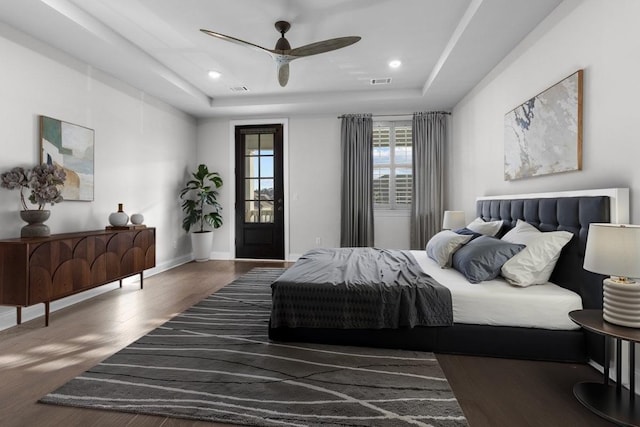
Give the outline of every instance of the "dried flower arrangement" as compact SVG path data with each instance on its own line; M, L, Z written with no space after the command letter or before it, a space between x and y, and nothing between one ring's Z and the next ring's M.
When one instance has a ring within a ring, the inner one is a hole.
M0 187L10 189L20 189L20 198L22 206L24 210L29 210L25 196L25 190L31 190L28 200L33 204L38 205L38 210L42 210L47 203L52 204L58 203L62 201L61 187L65 181L66 175L64 169L56 165L41 164L30 169L26 169L21 167L15 167L9 171L0 175Z

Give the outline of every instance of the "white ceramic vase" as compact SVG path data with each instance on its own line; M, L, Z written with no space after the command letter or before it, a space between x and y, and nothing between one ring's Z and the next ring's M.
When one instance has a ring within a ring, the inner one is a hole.
M118 211L110 214L108 219L110 224L113 226L124 226L128 223L129 219L128 215L123 211L123 205L121 202L118 206Z
M144 220L144 216L142 214L138 213L135 213L131 215L130 219L131 223L135 225L139 225L143 224Z

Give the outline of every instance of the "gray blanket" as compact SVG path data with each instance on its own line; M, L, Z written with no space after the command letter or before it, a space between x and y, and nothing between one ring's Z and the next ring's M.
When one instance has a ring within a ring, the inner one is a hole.
M336 249L316 249L308 251L290 268L272 284L272 297L271 328L288 327L361 329L398 328L420 326L450 326L453 322L451 296L449 290L424 273L409 251L387 250L368 248L340 248Z

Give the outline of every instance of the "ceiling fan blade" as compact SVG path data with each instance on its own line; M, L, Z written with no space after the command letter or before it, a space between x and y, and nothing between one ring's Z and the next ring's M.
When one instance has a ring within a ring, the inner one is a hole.
M287 85L289 77L289 63L277 62L278 68L278 80L281 87L285 87Z
M208 35L219 39L224 40L240 45L251 48L271 54L275 54L277 52L249 42L239 39L230 36L204 29L200 29L200 31Z
M345 37L341 37L322 41L313 43L283 52L287 55L298 57L308 56L322 53L346 47L355 43L361 40L361 37L357 36L349 36Z

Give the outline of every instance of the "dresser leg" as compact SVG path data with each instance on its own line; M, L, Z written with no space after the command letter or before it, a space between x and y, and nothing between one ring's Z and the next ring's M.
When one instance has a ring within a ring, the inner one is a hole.
M18 306L17 308L16 306L16 319L17 325L20 325L22 320L21 317L22 307Z
M143 272L140 272L140 289L143 289Z
M121 289L123 285L122 284L122 279L120 279L119 282L119 286Z

